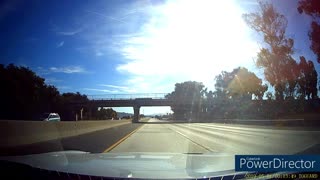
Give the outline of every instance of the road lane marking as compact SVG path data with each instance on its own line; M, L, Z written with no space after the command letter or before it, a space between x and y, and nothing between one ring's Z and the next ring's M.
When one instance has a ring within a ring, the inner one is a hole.
M141 125L141 126L137 128L125 136L115 143L108 148L104 151L102 152L105 153L111 151L113 149L129 137L137 131L142 127L145 125Z
M186 135L182 133L177 130L171 129L173 128L168 127L168 128L182 136L190 141L196 145L210 152L217 152L211 149L212 148L207 147L196 142L190 138Z

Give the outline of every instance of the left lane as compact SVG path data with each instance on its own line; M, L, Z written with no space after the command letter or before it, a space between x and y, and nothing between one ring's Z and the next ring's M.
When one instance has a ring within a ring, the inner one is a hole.
M18 155L35 154L49 152L57 151L74 150L84 151L94 153L99 153L103 152L108 148L133 131L143 125L139 123L133 123L118 126L106 129L93 132L71 137L53 140L25 145L7 148L0 148L0 156L9 155Z

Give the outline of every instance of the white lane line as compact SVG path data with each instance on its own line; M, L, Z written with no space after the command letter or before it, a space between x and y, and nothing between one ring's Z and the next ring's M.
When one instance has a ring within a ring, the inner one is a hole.
M272 131L277 132L293 132L306 133L311 133L309 132L315 133L319 133L320 131L318 130L310 130L292 129L280 129L270 128L252 127L239 127L231 125L209 124L195 123L194 126L205 126L218 128L227 129L244 130L249 131L266 132Z
M198 143L193 140L186 135L180 132L169 127L168 128L175 132L179 134L193 143L198 146L210 152L218 152L208 147Z
M204 128L209 130L213 130L213 129L217 131L226 132L230 133L235 134L250 136L264 136L268 135L269 138L274 137L281 135L281 136L296 135L294 136L301 135L307 135L309 136L315 133L320 133L320 131L313 132L311 131L305 131L285 130L275 130L271 129L267 130L258 130L250 128L244 129L245 128L241 129L228 127L222 127L211 125L199 124L195 124L197 125L188 125L189 128Z
M248 141L248 138L241 135L231 134L223 132L218 132L206 130L201 129L201 128L187 126L178 125L174 125L178 128L180 128L185 131L189 131L193 133L190 138L195 139L194 141L198 142L202 142L208 144L209 146L211 142L212 143L216 145L221 146L227 147L233 149L232 151L236 152L238 151L234 149L235 144L242 148L246 148L250 150L252 146L252 141ZM265 142L270 143L274 142L274 139L266 139L262 136L256 136L256 138L255 139L260 141L260 140ZM268 147L268 145L264 144L260 144L259 147ZM197 136L198 138L195 137Z
M218 132L216 131L212 131L212 129L206 129L198 127L191 126L187 126L177 125L176 126L187 129L190 131L197 132L197 134L205 135L211 137L215 137L219 139L222 139L236 141L239 143L240 141L241 143L250 145L250 143L248 141L247 137L243 136L243 134L237 133L231 132L233 133L222 131ZM258 135L254 135L254 137L258 137L262 138L265 137L260 135L256 134Z
M240 145L242 148L248 148L248 152L251 147L247 145L244 146L241 142L239 145L239 142L238 141L234 141L234 143L226 143L226 140L233 140L230 138L224 139L219 136L218 137L210 135L210 134L199 132L198 130L196 131L188 128L190 127L178 126L177 124L174 125L174 129L181 129L181 131L185 131L188 133L190 139L192 138L193 140L202 144L206 144L210 146L212 148L216 148L221 149L222 146L224 152L226 149L232 153L237 153ZM214 151L217 152L221 152L218 150ZM237 147L236 145L238 145L238 149Z
M314 135L307 134L303 134L304 136L300 136L301 134L290 134L286 133L278 134L273 133L272 131L268 133L264 133L251 132L256 135L253 139L249 139L241 134L224 132L220 130L218 132L213 130L215 128L209 129L211 128L205 129L202 127L191 125L181 125L175 124L175 128L181 129L183 133L183 131L190 132L194 132L188 136L198 143L200 142L205 143L212 147L213 144L209 145L211 141L215 144L220 144L224 146L233 148L232 146L238 145L238 148L244 149L244 148L256 146L258 150L257 152L264 152L263 148L264 149L270 149L270 144L273 144L275 142L281 142L282 146L278 145L274 146L272 152L276 150L276 152L283 151L284 144L289 147L293 147L292 153L300 152L302 150L293 148L298 146L294 144L300 144L299 146L310 146L310 144L316 144L320 141L315 139ZM289 137L298 137L297 141L291 141ZM256 144L258 142L262 142L264 143ZM254 139L255 144L252 143ZM298 141L300 143L294 143Z

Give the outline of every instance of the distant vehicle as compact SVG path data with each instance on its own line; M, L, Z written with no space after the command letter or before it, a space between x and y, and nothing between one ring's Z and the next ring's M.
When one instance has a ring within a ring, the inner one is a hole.
M46 121L60 121L61 120L59 114L57 113L44 113L41 118L41 120Z

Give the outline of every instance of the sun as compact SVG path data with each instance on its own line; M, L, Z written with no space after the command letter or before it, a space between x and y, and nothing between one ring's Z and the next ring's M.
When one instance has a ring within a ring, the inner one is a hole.
M202 0L183 0L179 1L170 1L160 6L153 8L152 16L147 23L142 26L142 36L132 38L128 40L124 51L128 58L132 60L118 68L123 69L138 75L153 75L176 76L177 74L189 80L197 80L205 83L209 81L212 83L214 76L224 70L229 71L239 66L248 66L252 65L252 60L258 50L257 44L250 38L249 28L245 24L241 16L243 12L235 2L231 0L222 1Z

